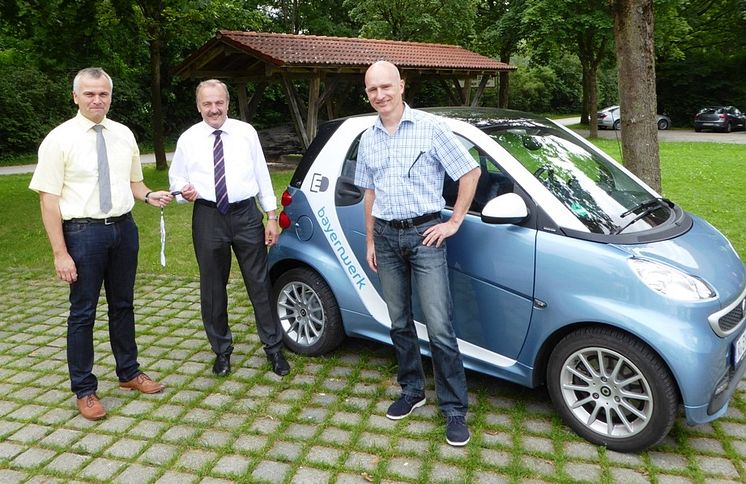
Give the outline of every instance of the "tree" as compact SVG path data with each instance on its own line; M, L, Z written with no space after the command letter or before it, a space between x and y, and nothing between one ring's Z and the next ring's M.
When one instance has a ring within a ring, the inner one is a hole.
M524 24L522 20L527 0L480 0L477 5L477 16L475 32L475 39L472 45L475 50L487 56L496 57L502 62L510 65L511 57L517 50L524 37ZM509 83L512 72L502 71L499 75L498 107L507 108L509 101Z
M240 1L230 2L221 2L213 1L196 5L187 0L147 0L136 2L129 0L112 0L119 18L127 19L133 28L133 34L145 40L148 47L148 72L150 99L150 107L149 111L154 151L157 169L164 170L168 168L165 151L164 114L162 97L165 75L169 85L172 81L170 73L173 67L190 51L209 39L218 28L248 30L259 27L264 19L256 10L248 9ZM183 47L177 51L165 52L165 46L179 44Z
M560 2L553 0L528 0L528 6L525 11L524 16L530 41L535 52L539 57L548 50L568 50L578 56L582 67L583 106L581 112L581 123L589 124L591 137L597 137L597 126L595 122L595 114L597 110L597 72L601 64L610 60L612 53L612 17L607 3L583 0L568 0Z
M358 32L358 27L353 23L344 0L273 0L258 4L258 8L266 13L275 23L273 30L286 33L354 37Z
M361 37L408 41L432 42L465 45L472 33L476 14L476 0L345 0L344 5L350 8L350 16L362 25L360 32Z
M746 85L743 81L746 76L746 3L742 0L716 0L680 5L678 1L670 0L665 6L675 12L661 16L661 5L656 1L656 70L658 82L658 98L660 107L665 108L675 124L684 124L690 127L694 116L698 109L709 104L735 105L742 109L746 106ZM661 29L661 19L667 23ZM665 37L660 36L661 31L665 32Z
M656 117L656 78L655 69L653 0L613 0L611 4L614 16L614 29L619 75L620 106L622 127L622 154L626 166L655 190L661 192L660 163L658 145Z

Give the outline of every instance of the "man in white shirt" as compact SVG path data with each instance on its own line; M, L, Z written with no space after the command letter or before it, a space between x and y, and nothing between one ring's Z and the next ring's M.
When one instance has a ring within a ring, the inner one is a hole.
M249 123L227 118L229 99L227 85L217 80L208 80L200 83L196 90L197 108L204 120L186 130L179 138L169 173L171 189L181 191L182 198L194 203L192 231L195 253L200 271L201 314L208 339L216 356L212 372L220 377L230 373L230 356L233 350L233 338L228 324L226 288L231 267L231 248L235 254L253 307L259 336L273 371L280 376L288 375L290 368L282 353L282 332L278 316L273 306L267 267L267 248L276 243L279 232L275 211L276 199L266 163L256 131ZM265 228L257 202L268 215L268 222Z

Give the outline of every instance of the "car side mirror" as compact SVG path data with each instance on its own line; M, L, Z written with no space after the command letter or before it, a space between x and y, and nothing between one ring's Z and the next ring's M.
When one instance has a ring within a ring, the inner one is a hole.
M516 224L521 222L528 217L528 208L525 202L520 196L515 193L508 193L499 196L491 200L486 204L481 213L481 219L484 223L493 224Z

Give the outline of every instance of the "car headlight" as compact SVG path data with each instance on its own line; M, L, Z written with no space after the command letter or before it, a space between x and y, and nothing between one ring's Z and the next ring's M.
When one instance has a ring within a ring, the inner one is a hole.
M703 280L687 274L675 268L656 262L643 259L631 258L628 263L638 278L650 288L659 293L671 299L689 301L709 299L715 296L714 290Z

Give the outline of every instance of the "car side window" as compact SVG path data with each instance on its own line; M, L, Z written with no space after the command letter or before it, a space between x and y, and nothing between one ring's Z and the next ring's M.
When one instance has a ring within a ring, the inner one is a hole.
M513 192L513 183L509 177L503 173L494 160L467 139L457 135L457 137L477 163L479 163L480 173L474 198L468 211L479 213L490 200L505 193ZM455 204L458 193L458 181L454 181L446 174L444 181L443 194L447 207L452 209Z
M354 140L351 144L349 149L346 155L344 165L343 163L342 169L341 176L351 178L349 179L354 180L356 168L358 151L359 144L361 137L363 133L360 133Z

